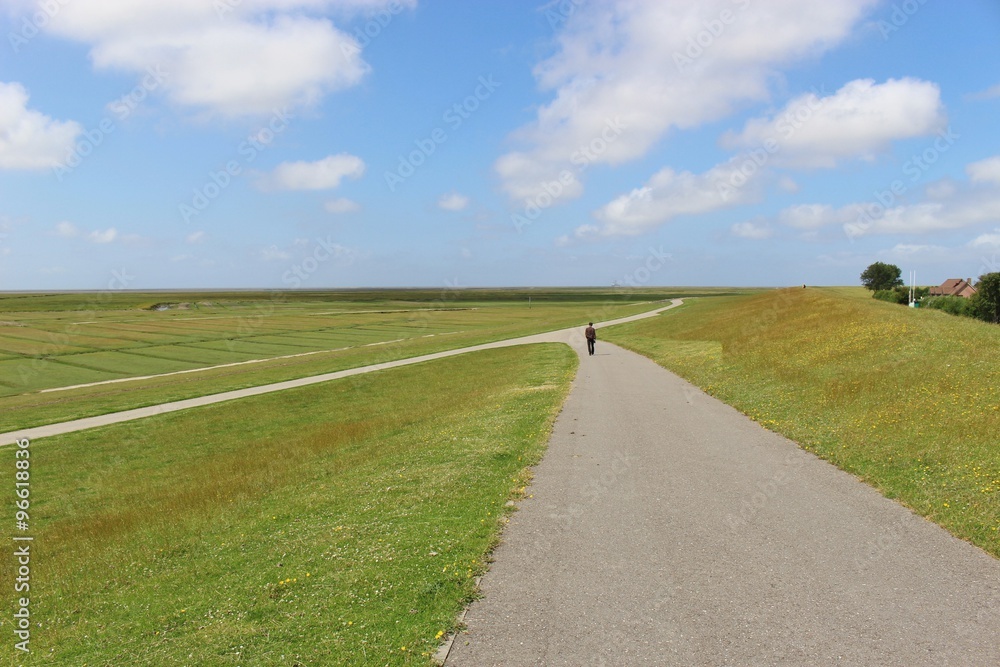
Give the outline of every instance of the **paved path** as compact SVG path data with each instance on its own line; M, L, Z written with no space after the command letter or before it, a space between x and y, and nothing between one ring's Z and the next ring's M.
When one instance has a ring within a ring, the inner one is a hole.
M231 400L329 381L359 374L382 370L487 349L542 342L558 342L567 343L579 348L585 345L581 325L579 327L456 349L425 355L276 383L204 396L124 411L14 431L0 434L0 446L9 445L20 439L27 438L32 440L151 416ZM602 323L600 326L609 326L651 317L682 304L682 299L673 299L669 305L654 308L646 312Z
M646 359L606 343L599 343L597 357L582 355L580 371L525 500L506 529L492 567L482 580L483 597L469 608L465 621L469 630L455 639L445 667L528 666L728 665L737 666L812 665L1000 666L1000 562L762 427Z

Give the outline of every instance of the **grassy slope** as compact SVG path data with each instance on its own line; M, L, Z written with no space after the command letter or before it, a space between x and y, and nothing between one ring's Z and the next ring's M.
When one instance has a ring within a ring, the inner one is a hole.
M317 665L424 664L473 592L473 583L504 519L506 501L527 483L527 467L540 459L553 419L569 387L577 358L566 346L538 345L473 354L39 441L32 444L32 525L37 553L32 572L33 651L24 665ZM0 580L13 581L12 558L0 559ZM13 471L13 447L0 451L6 470ZM10 636L10 618L1 618L0 631Z
M932 311L919 311L866 298L856 290L790 289L749 296L692 301L665 316L608 330L602 337L646 355L748 414L767 428L783 434L970 541L1000 557L1000 327Z

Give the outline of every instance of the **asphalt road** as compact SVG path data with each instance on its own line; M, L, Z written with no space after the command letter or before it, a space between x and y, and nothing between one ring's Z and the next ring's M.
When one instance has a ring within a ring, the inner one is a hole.
M599 341L596 357L582 352L580 371L528 493L505 531L493 565L481 582L482 599L471 605L465 619L468 628L452 644L446 667L525 666L729 665L738 666L809 665L1000 666L1000 562L754 422L641 356Z

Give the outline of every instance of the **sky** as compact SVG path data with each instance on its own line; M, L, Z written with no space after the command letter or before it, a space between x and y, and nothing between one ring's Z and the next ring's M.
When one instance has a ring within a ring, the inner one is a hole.
M553 0L0 0L0 290L225 288L460 287L488 286L859 285L859 274L873 261L892 262L925 286L1000 270L1000 6L995 0Z

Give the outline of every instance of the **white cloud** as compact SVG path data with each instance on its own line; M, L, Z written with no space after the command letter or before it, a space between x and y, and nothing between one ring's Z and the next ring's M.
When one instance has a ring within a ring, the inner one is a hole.
M773 230L768 226L748 221L732 224L730 231L735 236L748 239L759 240L770 238L773 234Z
M1000 84L997 84L983 91L966 96L968 99L975 100L984 100L1000 98Z
M327 93L357 84L370 68L361 58L361 47L352 36L336 28L329 19L316 15L330 9L342 13L414 6L417 0L368 0L341 2L334 0L248 0L241 2L208 2L204 0L74 0L61 5L46 27L50 33L88 44L95 68L131 71L143 76L149 67L164 71L164 89L169 99L176 104L226 116L262 115L287 106L311 105ZM37 0L36 11L46 0Z
M931 134L944 128L946 119L937 84L910 78L905 78L878 84L869 79L851 81L832 95L821 97L813 92L792 99L782 110L771 117L753 119L747 122L740 134L728 133L722 139L723 146L732 149L742 148L758 150L765 147L769 161L776 165L813 168L834 167L841 160L856 158L869 160L888 149L892 141Z
M915 255L920 255L935 254L948 251L945 247L925 244L913 244L899 243L885 253L892 256L907 257L911 257Z
M794 194L800 190L800 187L796 181L787 175L782 175L779 179L777 184L780 189L786 192Z
M995 248L1000 249L1000 228L997 228L991 233L982 234L969 243L970 246L976 248L982 248L991 249Z
M271 245L271 246L260 251L260 258L265 261L271 261L286 260L291 258L291 254L284 250L280 249L275 245Z
M441 196L441 197L438 201L438 207L445 210L454 211L460 211L466 208L470 202L469 198L456 192L452 192Z
M72 238L78 236L80 233L76 226L67 221L62 221L57 223L55 229L55 235L66 238Z
M972 181L976 183L988 183L1000 185L1000 156L995 156L967 165L966 171Z
M926 203L904 208L939 207L935 212L933 223L928 219L929 229L959 229L987 223L1000 223L1000 182L986 181L957 189L948 196L932 200Z
M185 239L186 243L191 244L196 244L202 242L205 238L207 234L203 231L199 230L192 233L188 235Z
M57 167L73 148L76 138L84 129L76 121L56 121L40 112L27 108L29 96L22 84L0 82L0 169L36 170Z
M324 203L324 208L327 212L335 214L343 214L357 211L361 208L360 204L347 198L338 198Z
M731 161L698 175L687 171L678 173L667 167L654 175L645 185L615 199L594 213L602 226L589 231L606 236L633 235L641 233L681 215L701 214L748 202L758 197L757 172L747 174L741 170L740 165Z
M357 156L341 153L313 162L298 161L280 163L273 172L257 182L262 189L291 190L320 190L337 188L344 177L358 178L364 174L366 167L364 162Z
M89 233L87 237L90 241L100 244L105 244L110 243L118 237L118 231L114 228L109 228L102 231L96 230Z
M940 231L961 229L984 223L1000 221L1000 190L994 191L965 191L943 201L931 201L893 207L888 209L877 208L874 204L862 205L854 204L849 208L858 213L854 221L843 224L845 232L852 237L874 234L923 234Z
M875 0L840 0L836 2L795 2L788 0L756 0L751 3L735 3L730 0L709 0L683 3L658 0L597 0L577 5L556 37L557 53L534 68L539 87L552 93L552 99L538 110L536 119L511 136L523 147L499 158L494 166L504 189L515 201L540 195L540 182L555 180L566 171L575 178L555 199L579 196L583 188L575 177L596 164L619 164L641 157L672 129L694 128L723 118L745 103L768 99L768 88L778 67L820 54L848 37ZM715 37L704 26L718 20L724 11L731 19ZM609 122L621 125L621 132L609 141ZM698 46L699 37L708 46Z
M800 230L813 231L829 226L841 226L849 238L878 234L910 234L917 235L968 228L986 223L1000 223L1000 158L990 158L968 165L966 170L970 178L969 182L963 183L945 179L928 184L919 200L905 203L896 197L882 201L855 202L839 207L823 204L805 204L789 207L779 212L775 219L780 223ZM986 234L975 240L987 245L992 235Z
M85 232L72 223L67 221L62 221L56 224L55 229L53 233L57 236L64 238L73 238L84 237L93 243L104 244L110 243L118 239L125 241L138 241L142 239L136 235L119 236L117 229L112 227L104 230L94 230L89 232Z
M823 204L805 204L790 207L781 211L778 216L778 221L782 224L804 231L812 231L833 224L844 224L854 221L862 211L859 206L847 206L839 209Z

